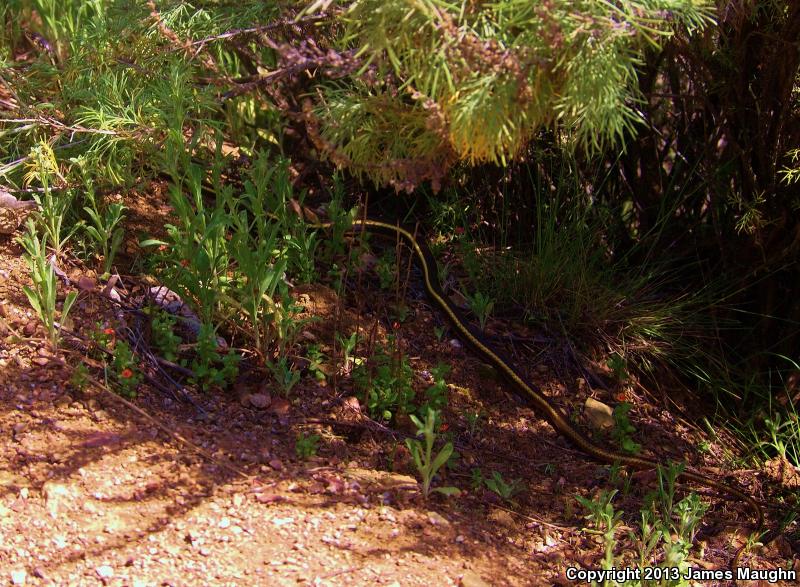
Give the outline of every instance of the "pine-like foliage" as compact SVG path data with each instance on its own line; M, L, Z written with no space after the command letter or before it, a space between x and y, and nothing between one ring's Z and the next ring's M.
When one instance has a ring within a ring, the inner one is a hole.
M340 17L345 26L341 41L348 47L356 48L364 63L356 76L322 87L312 112L318 146L339 164L382 183L392 183L398 188L411 188L427 178L437 182L449 166L456 161L506 163L542 128L556 129L576 145L592 152L619 141L639 122L636 67L645 51L657 48L678 29L694 31L710 23L714 4L699 0L584 0L500 0L495 2L424 0L357 0L346 5Z

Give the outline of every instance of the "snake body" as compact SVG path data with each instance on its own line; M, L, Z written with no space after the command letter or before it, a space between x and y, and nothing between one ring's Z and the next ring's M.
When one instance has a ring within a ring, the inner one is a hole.
M412 250L421 269L427 294L456 330L462 339L512 383L539 413L544 416L556 431L584 453L598 461L611 464L617 463L638 470L654 470L660 465L658 461L642 457L625 454L601 447L577 429L554 403L523 375L513 364L487 343L482 335L449 300L441 288L436 262L428 247L416 238L412 232L400 226L372 219L363 219L354 221L351 230L373 232L402 238ZM700 473L683 469L678 476L684 480L698 483L746 503L752 510L757 520L754 536L760 536L764 522L763 510L752 497L730 484L718 481ZM737 566L744 547L739 548L732 561L732 567ZM318 223L321 228L329 228L332 223Z

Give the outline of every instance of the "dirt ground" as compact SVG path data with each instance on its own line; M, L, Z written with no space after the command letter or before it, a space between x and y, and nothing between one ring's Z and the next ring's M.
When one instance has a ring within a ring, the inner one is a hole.
M607 469L574 450L457 341L433 334L440 319L420 295L409 302L411 311L398 334L420 387L437 362L449 364L449 406L443 417L461 458L436 484L461 487L460 497L423 499L401 434L413 431L407 424L394 431L370 422L360 412L347 378L323 386L305 376L287 400L263 377L243 377L229 393L187 391L191 401L144 383L133 403L141 412L96 385L79 392L68 384L73 365L86 361L80 350L66 343L57 355L49 350L44 332L20 288L29 281L19 246L9 236L0 241L0 583L22 585L391 585L402 586L577 585L566 577L567 567L599 569L604 555L600 533L588 531L575 495L592 496L612 486ZM703 454L691 448L709 439L636 391L593 387L564 368L546 341L533 334L512 349L521 364L530 364L530 377L585 426L580 410L588 396L613 405L621 394L635 405L631 416L645 455L685 460L697 468L715 471L760 497L766 474L759 471L720 471L721 446L711 441ZM707 496L712 505L699 532L693 563L699 569L725 569L753 521L746 505ZM305 312L318 318L306 335L325 346L338 308L345 307L345 319L386 335L379 309L339 299L325 286L314 286L294 291ZM743 564L758 569L800 568L796 545L784 537L746 553ZM500 472L505 480L519 479L522 491L507 503L485 489L474 489L470 482L473 468ZM614 500L627 528L637 523L643 495L652 488L653 475L636 474L629 493ZM165 207L146 199L131 207L129 233L163 222ZM108 310L88 291L82 293L71 320L74 326L95 321ZM294 452L299 432L321 435L317 455L303 461ZM633 546L622 530L617 554L632 555ZM74 280L92 273L65 262L66 271ZM464 414L482 414L472 427ZM701 581L693 584L712 585L725 582ZM139 254L131 244L126 254Z

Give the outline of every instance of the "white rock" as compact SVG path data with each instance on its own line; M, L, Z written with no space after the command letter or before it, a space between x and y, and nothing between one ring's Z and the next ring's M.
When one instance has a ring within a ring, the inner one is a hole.
M100 578L109 578L113 577L114 573L113 568L109 565L99 565L95 570L97 574Z

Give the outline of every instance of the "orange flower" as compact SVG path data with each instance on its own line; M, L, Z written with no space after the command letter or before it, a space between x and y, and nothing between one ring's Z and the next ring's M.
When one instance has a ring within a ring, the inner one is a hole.
M441 432L445 432L449 429L449 425L446 423L442 423L440 426L440 430Z
M125 379L129 379L133 377L134 373L133 372L130 368L126 368L121 372L120 376Z

